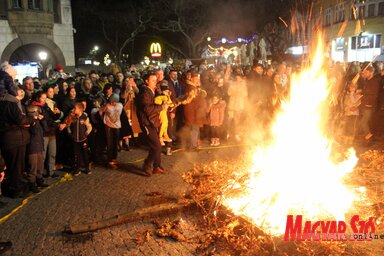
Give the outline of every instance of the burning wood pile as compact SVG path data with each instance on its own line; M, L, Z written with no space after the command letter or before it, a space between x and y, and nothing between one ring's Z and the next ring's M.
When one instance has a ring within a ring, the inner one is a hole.
M281 105L271 125L270 139L250 149L250 156L231 162L214 162L208 165L197 167L183 177L194 186L192 197L202 210L207 226L210 231L200 247L210 254L216 253L234 255L380 255L384 252L376 242L380 240L380 233L382 217L381 205L384 200L380 183L383 164L383 152L369 151L358 158L353 148L345 149L335 147L330 128L333 83L328 80L327 69L324 60L324 46L322 38L319 34L317 45L311 57L311 65L292 75L289 96L281 100Z
M336 148L330 133L329 122L330 118L329 103L332 96L332 84L327 78L327 70L324 64L324 46L320 35L318 45L311 61L312 65L304 68L300 73L292 74L289 97L281 99L281 108L277 111L272 124L268 141L249 149L249 155L232 161L215 161L207 165L199 165L184 175L184 180L194 186L189 198L179 201L150 207L95 223L69 226L71 233L84 232L136 220L138 216L148 218L178 210L183 210L196 204L202 213L207 231L199 239L198 253L205 255L384 255L384 250L381 244L384 240L383 220L384 196L382 187L384 163L384 152L371 150L357 157L353 148L348 149ZM158 222L156 236L169 237L178 241L187 241L192 238L183 235L178 226L181 222L168 221Z
M196 251L203 255L382 255L384 251L381 245L383 239L369 241L365 237L363 242L352 241L347 237L349 241L329 241L325 240L313 241L285 241L282 235L268 233L256 225L248 216L234 214L232 210L227 208L224 202L226 198L236 197L247 192L246 181L250 174L244 171L250 168L249 162L245 159L234 161L215 161L207 165L199 165L192 170L184 174L184 180L193 186L191 196L201 210L206 224L206 235L200 238L200 245ZM384 152L373 150L361 154L359 163L346 179L348 186L359 188L363 185L366 187L365 196L357 199L350 212L345 213L346 220L357 213L362 218L374 217L376 230L374 234L384 234L381 222L384 216L384 195L381 187L382 173L384 161ZM348 228L347 233L352 231Z

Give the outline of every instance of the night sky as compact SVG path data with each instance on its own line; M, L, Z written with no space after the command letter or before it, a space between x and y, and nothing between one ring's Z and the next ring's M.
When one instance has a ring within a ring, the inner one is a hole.
M203 25L214 38L226 37L232 39L239 37L250 38L253 34L261 32L265 24L275 20L280 16L286 18L293 5L293 0L204 0L204 7L197 10L192 10L188 14L193 17L197 17L204 16ZM94 45L98 45L101 49L100 54L104 54L110 50L111 46L105 39L101 31L100 18L104 18L108 24L113 18L120 17L124 19L132 14L134 9L138 10L144 8L143 1L134 0L126 1L121 1L115 0L111 1L95 0L91 1L81 0L72 0L73 20L73 25L76 30L75 41L76 59L87 55ZM130 54L130 62L138 62L144 55L148 55L149 43L155 39L150 37L155 35L157 40L163 38L168 41L178 43L178 40L183 40L179 33L165 32L161 32L153 29L149 24L144 31L140 32L135 39L134 44L130 43L124 49L124 53ZM152 10L147 11L154 16L153 21L162 24L167 23L167 20L173 16L168 14L166 4L169 3L181 2L177 0L153 0L150 5L157 6ZM191 6L201 0L184 0L184 2L189 2Z

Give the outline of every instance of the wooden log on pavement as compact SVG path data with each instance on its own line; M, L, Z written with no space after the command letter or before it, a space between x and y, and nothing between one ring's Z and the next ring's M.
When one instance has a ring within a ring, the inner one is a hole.
M139 221L163 215L167 213L173 213L183 209L192 205L195 202L192 200L185 200L182 202L165 203L157 205L144 208L138 209L132 212L123 214L118 214L107 219L103 219L95 222L82 224L71 224L64 229L64 233L76 234L95 231L101 229L121 224L132 222Z

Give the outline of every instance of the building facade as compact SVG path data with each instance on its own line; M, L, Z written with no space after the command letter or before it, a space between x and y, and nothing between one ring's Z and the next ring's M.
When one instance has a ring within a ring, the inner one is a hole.
M314 18L312 21L312 28L319 26L323 28L328 53L334 61L347 62L357 61L361 62L372 61L384 52L383 35L384 37L384 0L349 0L345 1L335 0L316 0L313 10Z
M19 62L34 62L44 61L46 66L55 67L58 63L69 69L75 68L74 46L71 4L70 0L0 0L0 50L1 62L8 61L12 63ZM45 53L46 59L41 60L41 52Z

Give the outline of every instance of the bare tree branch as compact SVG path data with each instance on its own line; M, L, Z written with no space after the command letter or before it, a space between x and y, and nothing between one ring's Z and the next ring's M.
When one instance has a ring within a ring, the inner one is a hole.
M153 17L149 17L145 20L143 22L142 17L141 15L138 20L139 22L139 23L136 27L131 33L130 37L129 37L125 40L120 48L119 52L119 56L121 56L123 50L127 45L129 42L133 41L136 36L144 29L145 29L145 26L152 18Z
M101 26L102 32L106 40L112 44L114 43L113 40L111 40L107 34L105 27L105 21L99 17L101 24Z

